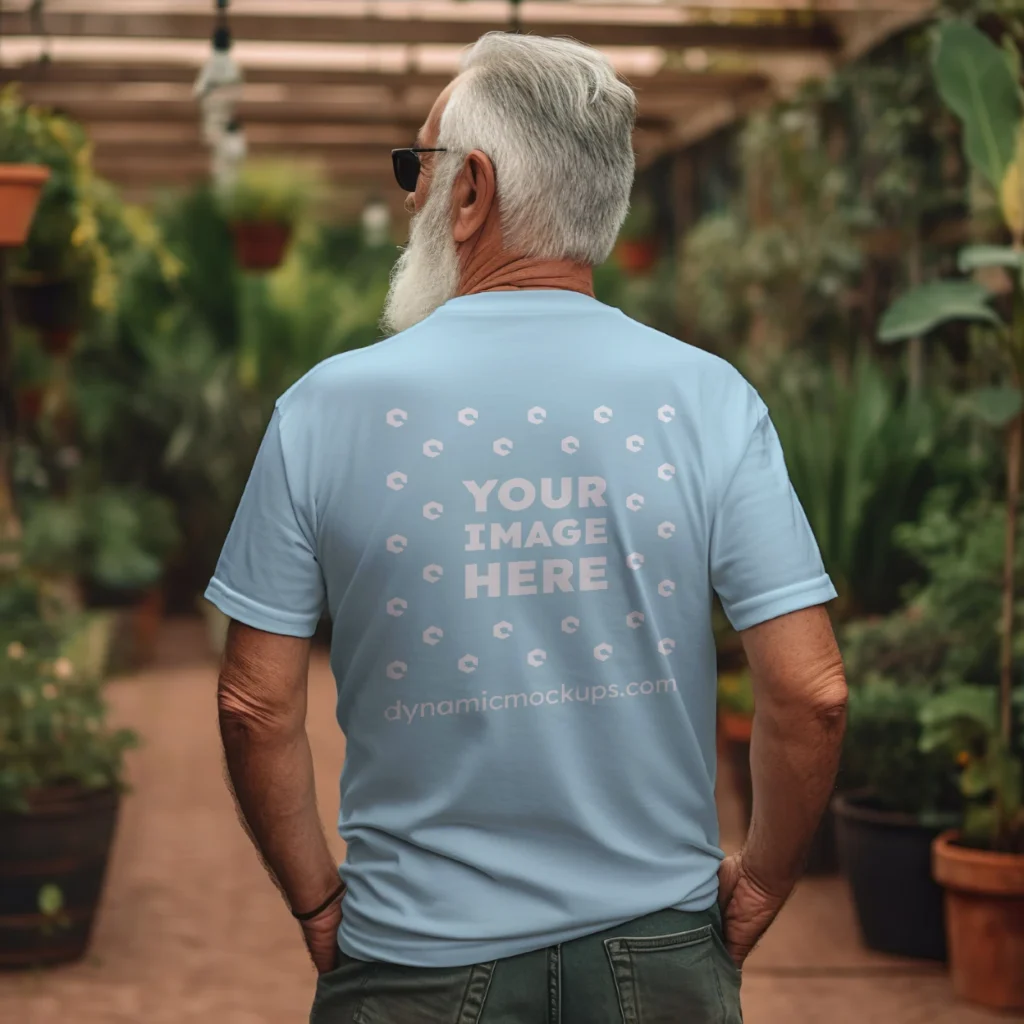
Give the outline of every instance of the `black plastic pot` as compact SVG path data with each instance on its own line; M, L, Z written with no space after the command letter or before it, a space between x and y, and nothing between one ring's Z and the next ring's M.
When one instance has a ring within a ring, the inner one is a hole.
M0 968L24 968L70 962L82 958L88 946L101 894L119 806L119 794L113 790L85 791L75 787L56 787L37 794L28 813L0 813ZM47 889L60 892L59 906L40 906L40 894Z
M943 896L931 873L931 845L936 836L955 822L955 818L926 825L910 814L881 810L868 794L858 793L836 797L833 803L840 862L850 883L859 924L865 944L873 950L899 956L945 961L947 956Z
M836 828L834 815L831 808L827 808L812 839L804 870L807 875L818 876L835 874L839 868L836 840Z
M17 282L12 287L14 309L17 320L27 326L35 328L45 333L54 332L68 333L77 328L81 317L81 288L75 280L64 278L36 278Z

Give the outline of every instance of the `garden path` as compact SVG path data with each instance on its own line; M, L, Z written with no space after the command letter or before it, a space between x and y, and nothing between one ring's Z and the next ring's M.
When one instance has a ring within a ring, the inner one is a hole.
M182 621L167 625L157 666L109 685L117 718L141 731L146 745L131 755L132 794L125 801L105 899L90 955L84 963L48 972L0 975L0 1021L4 1024L303 1024L315 984L295 926L237 824L222 778L214 701L215 669L198 622ZM746 969L743 1000L747 1024L985 1024L994 1018L953 1002L947 977L939 968L869 954L860 947L845 883L837 878L805 880ZM332 836L338 801L337 779L344 748L333 717L333 681L325 658L318 654L312 667L309 723L323 816ZM723 780L722 821L727 840L737 838L736 807Z

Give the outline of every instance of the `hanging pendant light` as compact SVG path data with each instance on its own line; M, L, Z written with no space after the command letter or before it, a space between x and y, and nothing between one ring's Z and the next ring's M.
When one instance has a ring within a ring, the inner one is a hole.
M367 203L362 212L362 223L364 242L369 248L378 248L387 244L391 236L391 209L380 197L375 197Z
M233 118L236 105L241 99L244 80L242 71L231 54L231 35L227 20L227 9L229 0L216 0L217 22L213 33L211 53L200 71L194 86L194 94L199 101L202 117L203 136L208 145L215 146L220 138L226 133Z
M223 193L230 192L237 180L239 172L247 157L247 141L240 121L233 117L213 146L211 170L215 189Z

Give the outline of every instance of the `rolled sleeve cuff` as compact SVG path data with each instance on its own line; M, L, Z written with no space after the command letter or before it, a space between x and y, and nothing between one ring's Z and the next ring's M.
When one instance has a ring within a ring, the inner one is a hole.
M231 589L215 576L210 582L204 594L205 598L230 618L262 631L301 638L312 637L319 623L320 614L310 615L268 607Z
M794 584L745 600L724 609L735 631L741 631L789 613L827 603L837 598L837 592L828 575L824 574L815 579Z

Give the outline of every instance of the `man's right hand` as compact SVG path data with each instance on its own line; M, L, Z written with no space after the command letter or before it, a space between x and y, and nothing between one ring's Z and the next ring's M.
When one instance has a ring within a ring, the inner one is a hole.
M742 852L727 857L722 863L719 870L719 904L722 912L724 937L727 949L738 967L742 968L744 961L776 917L788 897L788 892L781 895L770 893L756 882L745 869Z

